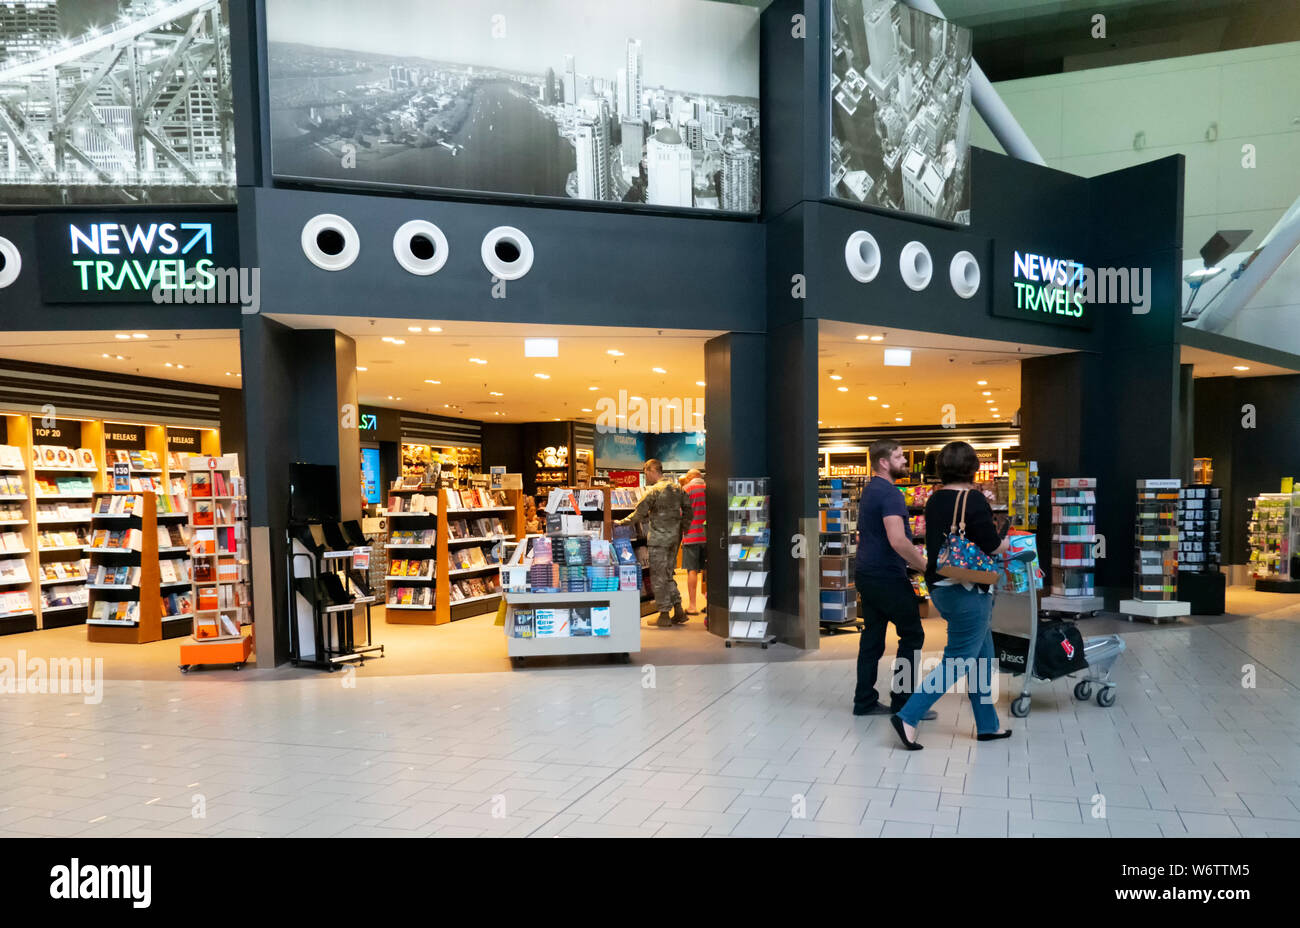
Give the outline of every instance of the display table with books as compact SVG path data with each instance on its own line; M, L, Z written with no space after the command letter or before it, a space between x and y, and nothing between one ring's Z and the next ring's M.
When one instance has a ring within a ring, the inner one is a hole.
M593 528L583 517L589 512L575 494L571 514L552 513L547 536L531 537L517 546L509 563L500 568L500 587L505 590L504 626L508 654L517 666L530 656L613 654L628 662L632 653L640 651L642 570L630 540L601 538L604 528Z

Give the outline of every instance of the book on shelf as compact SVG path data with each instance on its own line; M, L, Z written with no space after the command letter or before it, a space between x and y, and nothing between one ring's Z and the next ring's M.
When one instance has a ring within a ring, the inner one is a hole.
M0 495L5 496L25 496L25 486L24 479L21 475L15 474L0 474Z
M25 466L22 449L16 446L6 445L0 445L0 468L9 468L20 469Z
M190 494L191 498L207 498L213 496L211 478L209 473L205 471L192 471L190 479Z
M6 585L30 582L30 575L25 561L20 559L0 560L0 585Z

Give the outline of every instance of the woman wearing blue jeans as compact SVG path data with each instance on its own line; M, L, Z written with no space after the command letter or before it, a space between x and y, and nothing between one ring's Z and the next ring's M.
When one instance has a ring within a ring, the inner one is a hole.
M991 631L992 595L987 584L965 583L944 577L936 571L936 560L954 520L954 510L966 490L965 536L988 555L1001 555L1007 548L1007 541L1000 536L990 505L974 484L979 460L973 448L965 442L951 442L939 452L937 466L943 485L932 494L926 506L927 581L933 603L949 626L942 664L934 669L891 722L907 750L919 750L922 746L915 741L916 726L939 698L955 685L958 678L965 675L979 741L1007 738L1012 732L1001 730L990 687L996 667Z

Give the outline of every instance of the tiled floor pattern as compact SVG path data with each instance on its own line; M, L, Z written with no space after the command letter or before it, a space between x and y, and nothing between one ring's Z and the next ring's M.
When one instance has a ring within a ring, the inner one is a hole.
M539 672L415 676L311 675L272 681L108 681L101 705L87 705L77 696L0 695L0 836L770 836L1300 836L1300 619L1286 611L1223 625L1171 627L1131 635L1117 672L1119 699L1111 710L1072 700L1068 682L1037 686L1030 718L1013 720L1006 711L1010 680L1002 678L1001 713L1016 735L1008 741L977 744L965 698L948 694L938 704L940 718L921 727L922 752L901 752L884 717L854 718L848 711L855 665L849 660L665 666L583 666ZM1255 665L1255 687L1242 687L1244 665Z

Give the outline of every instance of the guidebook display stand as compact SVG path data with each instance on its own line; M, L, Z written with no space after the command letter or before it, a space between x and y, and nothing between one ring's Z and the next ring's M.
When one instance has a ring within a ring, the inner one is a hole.
M767 607L770 584L770 502L768 478L730 478L728 484L728 635L725 641L727 648L737 643L758 644L765 649L777 639L768 633Z
M850 477L821 478L819 487L820 529L818 570L819 588L819 621L822 631L831 633L849 629L863 630L863 622L857 613L857 596L853 578L856 549L857 504L860 499L862 480Z
M295 666L309 666L332 671L349 662L364 663L367 658L384 655L384 646L373 642L369 610L376 598L369 585L368 564L371 550L357 521L342 522L291 522L288 527L290 590L290 659ZM365 641L357 643L358 608L365 608Z
M1104 600L1094 592L1096 534L1095 519L1097 482L1095 478L1057 478L1052 480L1051 567L1051 595L1041 599L1041 608L1050 612L1080 615L1095 615L1104 608Z
M238 671L249 658L253 650L248 541L246 487L239 471L237 454L218 456L196 456L185 460L189 506L192 631L179 648L180 669L184 674L197 665L231 665Z
M91 544L85 550L89 557L86 588L89 592L87 638L90 642L126 643L139 644L162 640L162 620L159 590L159 555L156 494L151 491L110 491L95 494L93 506Z
M1134 597L1120 602L1119 612L1132 620L1136 617L1156 623L1191 614L1191 603L1178 601L1179 507L1181 481L1177 479L1148 479L1137 481L1137 519L1134 550Z

